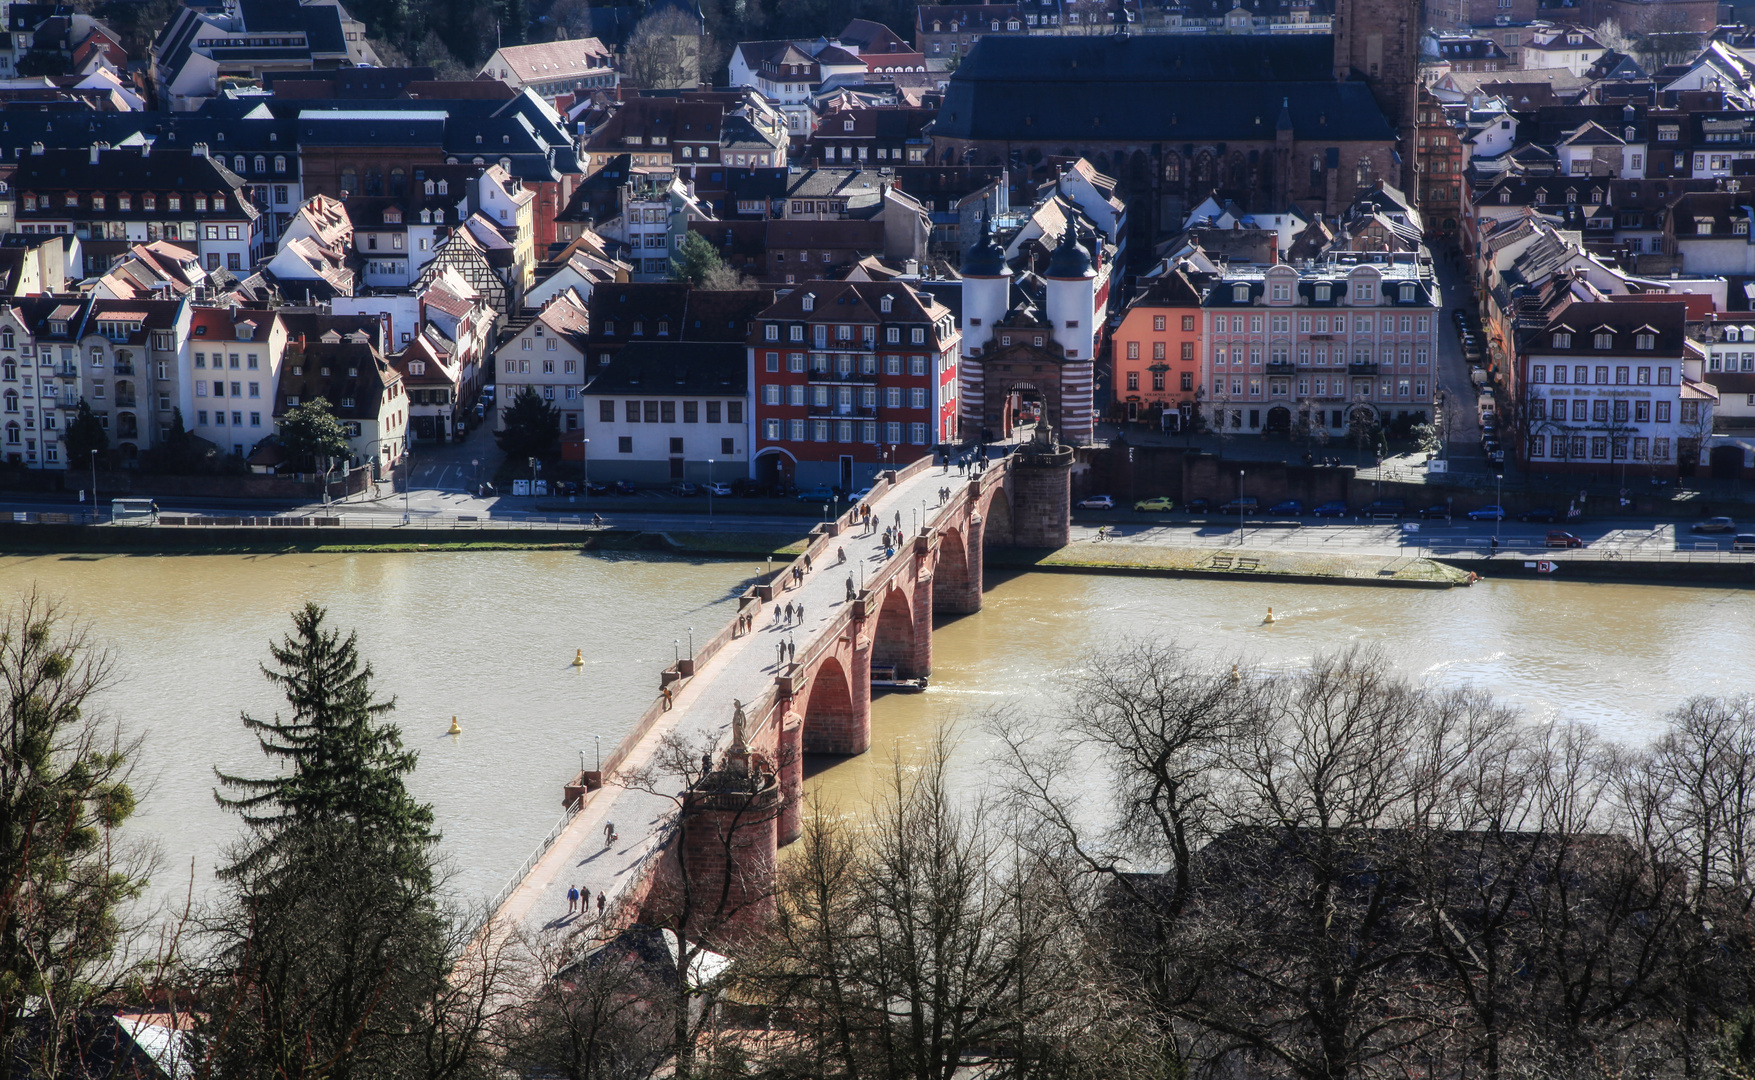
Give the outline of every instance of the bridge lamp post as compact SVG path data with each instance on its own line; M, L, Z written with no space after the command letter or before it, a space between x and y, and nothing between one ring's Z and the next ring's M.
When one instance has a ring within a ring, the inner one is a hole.
M680 639L673 639L673 662L680 664Z
M713 499L714 495L713 482L713 472L714 458L707 458L708 470L707 498L709 513L709 530L713 529Z
M1240 525L1239 538L1239 545L1244 544L1244 534L1246 527L1246 506L1243 501L1245 470L1240 469L1238 495Z

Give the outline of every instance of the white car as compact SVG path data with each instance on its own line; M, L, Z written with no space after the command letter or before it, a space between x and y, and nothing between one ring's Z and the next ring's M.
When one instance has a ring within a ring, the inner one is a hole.
M716 496L729 496L733 493L730 485L722 482L713 482L704 485L704 489L709 493Z
M1096 495L1082 500L1077 504L1079 508L1090 510L1113 510L1115 506L1114 498L1107 495Z

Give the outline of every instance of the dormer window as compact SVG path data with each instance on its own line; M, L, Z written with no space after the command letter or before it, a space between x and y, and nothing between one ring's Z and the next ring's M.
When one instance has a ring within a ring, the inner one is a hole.
M1401 286L1400 294L1400 298L1403 303L1412 303L1415 299L1415 286L1411 284L1405 284Z
M660 320L657 329L658 336L668 336L669 330L669 325L667 320Z
M606 320L604 324L604 335L612 338L615 334L615 324L614 320Z
M802 310L806 312L810 312L814 310L814 294L810 293L806 293L802 299Z
M891 296L885 295L880 300L880 312L886 314L891 313L893 300Z
M1555 332L1552 336L1552 346L1556 349L1571 349L1570 333L1564 332Z
M1331 286L1326 283L1315 285L1314 294L1315 301L1326 302L1331 299Z
M1237 303L1247 303L1249 299L1249 286L1242 284L1233 286L1233 301Z
M631 333L636 336L639 336L643 334L643 320L636 319L633 323Z
M1593 347L1600 350L1607 350L1613 348L1613 333L1610 331L1597 331L1593 337Z
M1636 334L1635 343L1635 348L1639 350L1653 350L1655 347L1655 334L1648 332L1641 332Z
M1507 190L1500 191L1498 200L1501 205L1509 204L1511 200L1511 193Z
M426 366L424 361L410 361L409 368L410 374L417 376L424 375Z

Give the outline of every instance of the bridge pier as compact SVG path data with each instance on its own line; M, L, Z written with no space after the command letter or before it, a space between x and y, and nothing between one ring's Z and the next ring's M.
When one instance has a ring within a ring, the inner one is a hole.
M726 754L720 766L699 781L685 796L681 814L678 875L655 890L647 905L662 920L689 934L732 939L766 924L774 914L779 826L782 815L782 789L777 777L751 769L748 752L733 750Z
M1036 548L1059 548L1069 544L1071 511L1070 482L1074 453L1071 447L1033 442L1016 455L1010 478L1012 485L1012 543L1019 547Z
M779 790L782 801L777 829L776 843L780 846L790 844L802 834L803 717L795 709L793 700L789 695L777 705L779 723L776 752Z

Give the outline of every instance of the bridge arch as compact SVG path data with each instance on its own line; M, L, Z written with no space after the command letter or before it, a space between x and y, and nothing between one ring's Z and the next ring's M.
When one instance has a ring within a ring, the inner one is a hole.
M983 548L989 548L1010 546L1013 542L1013 526L1010 499L1003 485L996 484L983 505Z
M872 644L872 665L893 665L899 678L915 678L924 673L919 670L918 657L918 629L911 599L902 589L891 586L886 592L878 613Z
M948 526L940 534L933 574L933 604L935 613L956 614L969 614L979 610L981 603L981 569L978 550L972 565L969 547L962 529Z
M801 746L806 753L853 754L864 752L869 743L869 685L865 695L856 696L851 676L838 657L831 655L823 658L811 678L802 715Z

